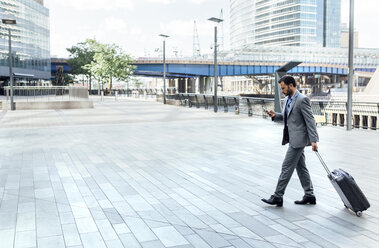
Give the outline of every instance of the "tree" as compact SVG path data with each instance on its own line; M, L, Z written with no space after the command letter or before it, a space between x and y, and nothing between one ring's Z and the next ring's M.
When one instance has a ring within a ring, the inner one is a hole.
M88 70L99 79L102 84L109 80L110 86L110 93L112 89L113 78L121 81L128 81L136 66L132 65L133 59L128 54L124 53L122 49L118 46L114 44L110 45L97 43L95 47L95 52L92 62L82 67Z
M93 77L91 70L87 69L84 65L90 64L94 59L95 51L97 47L99 44L96 40L92 39L87 39L86 41L78 43L77 45L71 47L66 49L70 53L70 57L67 61L71 68L71 74L78 75L86 75L86 76L89 80L89 89L91 92L92 79L92 75Z

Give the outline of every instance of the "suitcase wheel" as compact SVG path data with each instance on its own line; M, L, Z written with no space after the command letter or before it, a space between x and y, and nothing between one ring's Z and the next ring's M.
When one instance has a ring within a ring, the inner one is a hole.
M357 211L356 214L359 218L360 217L362 216L362 212L361 211Z

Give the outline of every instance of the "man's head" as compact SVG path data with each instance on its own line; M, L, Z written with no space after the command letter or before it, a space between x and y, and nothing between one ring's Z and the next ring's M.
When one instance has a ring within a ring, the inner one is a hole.
M296 89L296 83L295 79L291 76L283 76L279 81L280 86L281 88L281 92L286 96L291 96L295 93Z

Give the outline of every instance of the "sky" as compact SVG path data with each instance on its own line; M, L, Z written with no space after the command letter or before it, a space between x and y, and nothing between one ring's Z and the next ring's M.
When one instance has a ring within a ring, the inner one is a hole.
M158 34L165 34L171 36L166 41L166 56L171 58L177 56L192 56L194 24L195 20L200 42L201 54L213 53L211 49L214 37L214 23L207 20L211 17L220 18L222 9L224 19L223 28L219 27L219 32L223 32L224 45L225 49L229 49L229 8L230 0L63 0L45 0L45 6L50 9L51 56L63 58L69 57L66 49L88 38L94 38L103 43L119 45L126 52L130 54L135 58L144 57L158 57L162 47L162 39ZM359 47L372 48L379 48L379 33L372 29L379 24L379 16L377 12L379 5L379 0L355 0L354 28L359 32ZM341 21L348 23L349 9L349 0L341 0Z

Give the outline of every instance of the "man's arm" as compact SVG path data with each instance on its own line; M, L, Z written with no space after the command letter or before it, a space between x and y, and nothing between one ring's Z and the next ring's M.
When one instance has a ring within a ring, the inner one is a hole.
M301 111L306 124L306 126L310 142L312 143L312 150L314 151L318 149L318 147L317 143L319 140L317 129L314 117L312 113L311 104L311 102L309 98L305 97L301 105Z
M272 121L274 121L278 122L283 121L283 114L281 113L274 112L273 110L270 110L266 112L268 113L266 114L270 115L268 116L272 118Z

